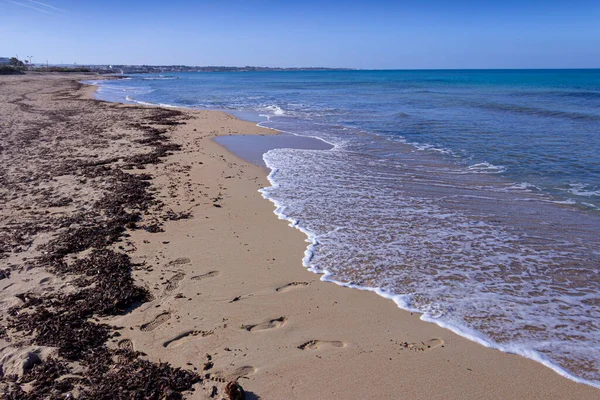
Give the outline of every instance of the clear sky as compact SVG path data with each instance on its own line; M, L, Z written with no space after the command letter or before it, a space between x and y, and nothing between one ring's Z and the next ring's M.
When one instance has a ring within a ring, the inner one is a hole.
M0 56L32 56L34 62L93 64L163 64L255 66L314 66L389 69L451 68L600 68L600 0L503 0L499 1L433 0L346 0L193 0L148 1L125 0L0 0Z

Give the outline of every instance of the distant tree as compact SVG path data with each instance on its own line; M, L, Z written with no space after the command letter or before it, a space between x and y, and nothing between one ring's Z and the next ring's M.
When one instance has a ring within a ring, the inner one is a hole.
M15 57L12 57L9 62L9 66L10 65L14 67L18 67L22 68L26 65L23 62Z

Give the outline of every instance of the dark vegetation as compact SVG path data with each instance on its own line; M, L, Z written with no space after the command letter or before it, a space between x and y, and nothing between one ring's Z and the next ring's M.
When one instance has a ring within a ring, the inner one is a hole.
M15 57L11 57L8 64L0 65L0 75L21 74L25 73L25 71L44 72L76 73L88 73L93 71L88 67L70 67L48 66L35 67L33 64L29 65L27 61L23 62Z
M0 75L21 74L26 70L26 67L25 63L19 60L15 57L12 57L9 62L9 64L4 65L0 65Z
M47 67L43 67L33 68L32 71L39 72L52 72L73 73L85 73L92 72L90 68L84 67L65 67L49 66Z
M20 69L10 65L0 65L0 75L5 75L22 74L24 73L24 69Z
M134 265L128 255L116 252L108 248L126 237L126 227L133 228L150 207L160 208L161 204L149 190L149 175L125 173L122 168L161 162L164 157L180 149L177 145L170 143L167 136L168 128L183 123L184 116L180 111L155 109L146 118L147 123L134 126L146 135L139 142L149 147L151 151L143 155L100 161L65 162L58 173L78 175L82 179L101 179L105 183L104 196L87 211L76 212L59 222L57 236L44 246L44 254L35 261L36 268L43 268L60 276L71 277L78 290L68 294L53 292L40 297L26 292L18 296L24 303L20 306L12 308L6 326L0 326L0 337L5 337L7 330L29 337L31 344L58 348L58 356L36 364L21 377L0 375L0 398L10 400L31 400L71 398L76 391L80 399L181 399L185 391L193 390L193 385L203 380L199 374L162 363L154 363L140 358L141 353L125 348L111 349L105 344L110 338L120 337L119 329L99 322L98 317L122 314L148 300L149 294L146 289L136 286L132 276ZM17 238L33 236L47 227L31 223L23 225L12 235ZM0 279L10 278L10 270L0 271ZM83 372L74 372L74 364L83 367ZM31 385L32 390L23 391L24 384ZM85 250L92 250L83 257L79 254ZM14 246L4 250L8 252L15 250ZM157 128L148 124L163 126Z

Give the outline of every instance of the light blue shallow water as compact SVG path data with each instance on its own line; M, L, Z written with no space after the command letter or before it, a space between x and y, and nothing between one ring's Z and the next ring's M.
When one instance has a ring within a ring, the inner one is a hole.
M272 186L262 192L278 206L278 214L306 232L311 242L304 264L332 281L380 293L395 300L402 307L423 313L423 317L487 345L533 358L572 378L600 387L600 139L600 70L555 71L356 71L169 74L165 76L135 76L128 80L102 82L98 95L101 99L225 110L270 127L297 134L318 137L336 145L330 151L287 149L272 150L263 157L271 172Z

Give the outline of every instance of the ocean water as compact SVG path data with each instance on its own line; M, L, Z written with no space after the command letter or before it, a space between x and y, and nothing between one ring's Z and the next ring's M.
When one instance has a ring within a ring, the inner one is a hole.
M275 203L277 214L308 235L304 266L322 275L322 279L378 293L393 300L402 308L421 313L423 318L485 345L532 358L577 381L600 387L600 70L531 70L523 71L341 71L225 73L191 73L132 76L126 80L101 82L98 97L105 100L224 110L245 119L294 134L320 138L335 146L330 150L275 149L262 156L270 170L270 187L262 189L262 195Z

